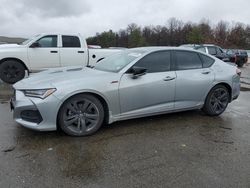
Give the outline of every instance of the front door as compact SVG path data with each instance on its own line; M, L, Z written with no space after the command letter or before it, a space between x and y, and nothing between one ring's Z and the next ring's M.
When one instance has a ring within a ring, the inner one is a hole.
M155 52L148 55L139 60L134 66L146 68L147 69L147 73L135 79L134 80L129 72L124 74L121 79L120 84L119 90L121 111L122 115L136 116L141 115L150 114L159 112L166 111L173 109L174 105L175 85L176 73L170 69L171 54L170 51L162 51L158 52Z
M40 70L46 68L51 68L58 67L60 66L60 62L58 44L58 39L57 35L46 35L48 36L44 36L36 41L38 45L35 47L29 47L28 50L28 56L30 64L32 70Z

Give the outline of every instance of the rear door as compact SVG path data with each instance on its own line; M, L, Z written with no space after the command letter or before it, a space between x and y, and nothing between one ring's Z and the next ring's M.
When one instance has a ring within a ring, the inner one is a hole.
M162 51L158 52L155 52L148 55L139 60L134 66L146 68L147 72L145 75L141 76L134 80L129 72L124 74L121 79L119 88L120 100L121 111L123 114L128 113L136 116L137 115L164 111L168 110L172 110L174 106L175 82L176 77L175 72L170 69L171 55L171 51Z
M80 40L78 36L62 35L61 38L62 43L60 49L60 56L61 66L82 66L87 65L88 58L88 54L84 46L81 46L81 44Z
M36 47L29 47L28 50L28 55L30 63L32 70L37 70L45 68L49 68L58 67L60 66L59 55L58 40L58 36L56 35L46 35L37 40L38 46Z
M213 59L205 55L199 53L188 51L183 51L179 50L174 52L174 61L177 78L176 79L176 87L175 104L175 108L177 109L190 108L198 106L203 103L210 87L214 79L214 74L210 68L214 61Z

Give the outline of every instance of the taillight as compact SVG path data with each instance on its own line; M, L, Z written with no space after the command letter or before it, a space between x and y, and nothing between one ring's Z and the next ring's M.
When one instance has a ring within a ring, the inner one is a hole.
M237 75L241 76L241 70L237 68L236 71Z

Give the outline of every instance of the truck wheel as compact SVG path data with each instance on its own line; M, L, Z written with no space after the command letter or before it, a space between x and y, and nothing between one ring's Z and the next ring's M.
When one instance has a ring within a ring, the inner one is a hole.
M7 60L0 64L0 79L5 82L9 84L13 84L20 80L24 78L25 74L25 68L20 62L13 60Z

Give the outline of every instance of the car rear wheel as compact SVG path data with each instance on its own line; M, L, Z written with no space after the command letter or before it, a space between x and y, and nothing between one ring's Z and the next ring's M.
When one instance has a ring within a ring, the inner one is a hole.
M62 106L59 112L58 117L58 122L61 129L67 134L73 136L85 136L90 135L94 133L100 128L103 123L104 117L104 109L100 101L95 97L91 95L87 94L80 94L75 96L74 96L67 100Z
M206 99L204 106L202 110L207 114L211 116L217 116L223 113L226 109L230 100L230 95L228 90L225 86L221 85L217 85L210 91Z
M5 82L9 84L13 84L19 81L25 77L25 68L20 62L13 60L7 60L0 64L0 79Z

